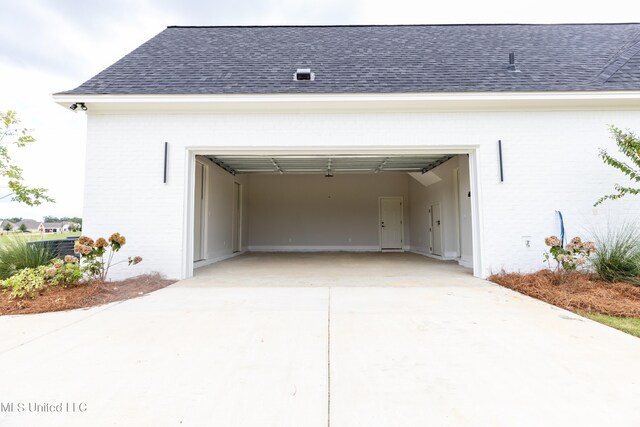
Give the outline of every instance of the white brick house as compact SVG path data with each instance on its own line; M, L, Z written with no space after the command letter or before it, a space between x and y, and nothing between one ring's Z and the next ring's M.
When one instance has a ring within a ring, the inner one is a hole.
M598 159L598 148L616 149L606 125L640 130L640 24L612 25L538 25L302 27L171 27L76 89L53 95L58 104L86 111L88 122L84 233L96 237L120 230L128 239L123 255L143 255L143 268L177 278L191 277L195 268L247 251L408 250L443 259L454 259L482 278L499 269L528 270L542 267L543 237L560 232L557 211L562 211L568 238L640 212L640 199L629 198L593 207L595 201L625 179Z

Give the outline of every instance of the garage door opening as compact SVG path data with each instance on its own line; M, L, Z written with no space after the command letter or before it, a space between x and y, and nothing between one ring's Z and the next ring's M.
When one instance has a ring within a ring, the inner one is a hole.
M207 155L196 155L193 192L193 267L197 268L246 252L413 252L439 260L454 260L464 267L473 268L473 236L470 161L467 154L386 155Z

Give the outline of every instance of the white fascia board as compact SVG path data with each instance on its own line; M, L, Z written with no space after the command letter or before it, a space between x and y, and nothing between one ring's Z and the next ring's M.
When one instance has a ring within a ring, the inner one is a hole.
M407 110L441 110L445 111L486 110L524 110L537 109L546 110L587 109L640 109L640 91L573 91L571 92L505 92L381 94L271 94L251 95L229 94L205 95L79 95L61 94L53 95L54 101L67 108L75 102L84 102L91 112L114 112L175 111L222 110L226 111L245 110L297 110L301 109L318 110Z

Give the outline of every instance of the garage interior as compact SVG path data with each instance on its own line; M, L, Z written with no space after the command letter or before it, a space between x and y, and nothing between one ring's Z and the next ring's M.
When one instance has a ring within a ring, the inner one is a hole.
M212 155L196 155L194 185L194 226L193 251L194 269L244 253L339 252L412 252L440 260L455 260L464 267L473 268L472 229L469 166L469 156L465 154L383 155Z

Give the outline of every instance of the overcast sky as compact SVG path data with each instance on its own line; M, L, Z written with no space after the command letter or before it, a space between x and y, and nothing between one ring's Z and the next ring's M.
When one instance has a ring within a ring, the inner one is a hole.
M57 203L33 208L10 202L8 198L0 200L0 218L17 216L39 219L44 215L77 216L82 214L84 162L85 116L82 112L73 113L53 103L50 94L75 87L170 25L373 24L514 23L630 22L640 22L640 0L578 1L546 0L528 1L508 0L461 1L363 0L247 0L243 1L215 0L121 0L99 1L57 0L0 0L0 111L16 110L27 127L32 128L37 140L31 147L12 151L13 158L23 167L27 185L47 187ZM0 185L0 197L8 192ZM93 164L88 167L105 167L107 165Z

